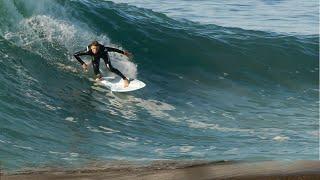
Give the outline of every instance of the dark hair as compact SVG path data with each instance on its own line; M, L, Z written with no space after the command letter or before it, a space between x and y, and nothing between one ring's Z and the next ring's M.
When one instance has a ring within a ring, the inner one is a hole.
M93 46L100 46L99 42L97 41L93 41L90 45L90 47Z

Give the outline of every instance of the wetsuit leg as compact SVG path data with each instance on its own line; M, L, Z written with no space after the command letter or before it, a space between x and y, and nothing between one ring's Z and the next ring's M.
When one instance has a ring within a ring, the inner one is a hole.
M94 73L96 76L96 77L100 78L101 76L101 74L99 68L99 61L93 61L92 64L94 72Z
M127 79L120 71L112 66L110 61L108 53L107 52L102 56L104 57L102 57L108 69L112 72L118 75L123 79L125 79L123 80Z
M111 65L110 60L107 64L107 66L111 72L112 72L118 75L123 79L127 79L119 70L115 68Z

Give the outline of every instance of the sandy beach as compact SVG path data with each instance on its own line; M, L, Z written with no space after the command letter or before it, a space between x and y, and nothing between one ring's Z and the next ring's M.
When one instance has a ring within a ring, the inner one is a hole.
M29 180L51 180L55 179L74 180L101 180L105 179L120 180L190 180L198 180L221 179L316 179L320 179L320 161L306 161L302 160L300 161L275 161L253 162L231 162L209 163L202 163L190 165L184 165L177 167L169 164L165 166L151 166L136 168L138 167L106 168L87 168L67 171L59 170L40 170L26 171L13 174L2 174L0 180L19 180L24 179Z

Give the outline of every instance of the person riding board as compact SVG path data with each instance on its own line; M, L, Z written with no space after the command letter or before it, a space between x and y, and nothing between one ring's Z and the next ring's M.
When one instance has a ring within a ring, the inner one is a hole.
M107 69L108 69L112 72L120 76L124 81L124 87L128 87L129 83L129 80L117 69L112 66L110 60L108 52L115 52L128 56L131 54L129 52L120 50L115 48L105 46L96 41L93 41L87 48L86 50L77 52L73 55L81 64L84 70L87 70L87 64L79 57L84 55L88 55L92 57L92 64L94 72L96 76L96 80L101 80L102 76L99 69L100 59L101 58L103 59L106 65Z

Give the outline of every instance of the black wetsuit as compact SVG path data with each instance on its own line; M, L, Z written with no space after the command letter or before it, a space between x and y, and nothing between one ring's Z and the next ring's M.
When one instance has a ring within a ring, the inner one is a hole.
M90 46L87 47L87 50L81 51L75 53L74 56L81 64L82 66L84 63L85 62L81 60L80 56L84 55L88 55L92 57L92 63L94 72L97 77L100 73L99 66L100 62L100 58L102 58L104 61L108 69L112 72L118 75L124 79L127 79L120 71L112 66L110 60L108 53L109 52L117 52L123 54L124 54L124 51L114 48L110 47L106 47L102 45L99 45L99 49L97 54L93 54L93 53L90 48Z

